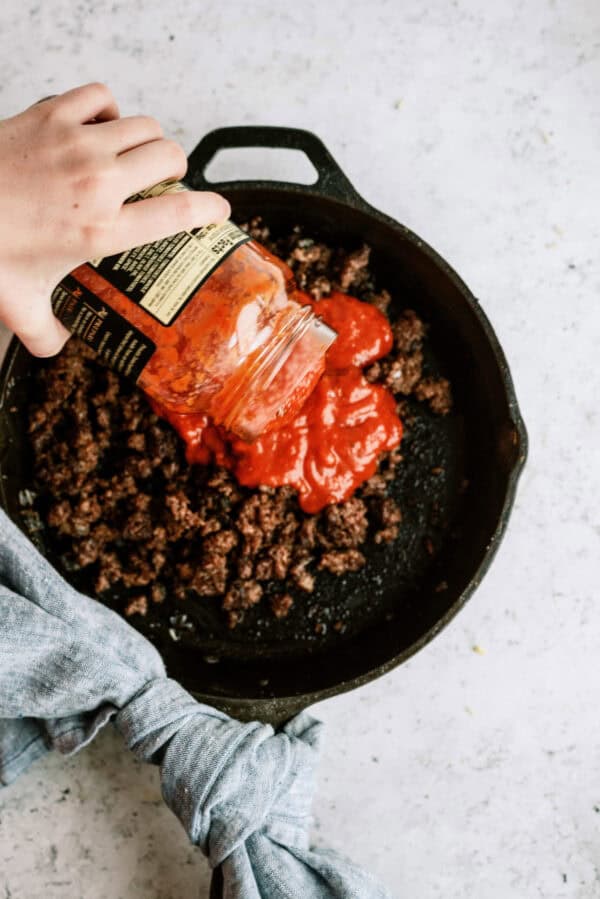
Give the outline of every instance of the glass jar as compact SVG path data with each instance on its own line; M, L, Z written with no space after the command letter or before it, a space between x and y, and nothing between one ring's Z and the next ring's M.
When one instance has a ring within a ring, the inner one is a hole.
M235 225L228 221L186 232L109 257L95 259L78 267L59 284L51 296L55 313L67 327L97 351L100 357L116 370L135 379L140 387L164 410L179 413L201 413L246 440L252 440L284 418L296 413L312 390L324 368L326 351L337 335L313 313L308 296L297 290L291 269ZM188 188L170 181L136 195L129 201Z

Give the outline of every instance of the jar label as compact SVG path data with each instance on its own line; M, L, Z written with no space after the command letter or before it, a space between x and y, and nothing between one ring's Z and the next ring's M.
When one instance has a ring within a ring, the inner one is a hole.
M156 344L72 276L68 274L55 289L52 295L52 304L54 312L67 328L77 335L88 345L98 353L99 357L119 373L137 380L146 364L156 350Z
M239 246L251 238L233 223L227 221L179 233L151 244L144 245L116 255L90 261L103 277L163 325L171 325L200 287L223 260ZM188 189L178 182L164 182L129 198L128 202Z

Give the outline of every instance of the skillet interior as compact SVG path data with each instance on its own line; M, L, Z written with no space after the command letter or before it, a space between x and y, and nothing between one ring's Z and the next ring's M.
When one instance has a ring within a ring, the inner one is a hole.
M196 695L239 716L278 721L311 702L370 679L405 660L434 636L464 603L484 573L502 533L511 504L516 478L525 454L525 436L503 356L488 323L463 283L428 247L396 223L365 205L357 207L301 188L265 184L250 186L239 184L224 186L239 221L261 212L274 231L288 232L295 223L333 245L353 248L366 240L373 247L372 266L379 286L389 288L395 299L390 314L411 306L431 325L429 366L451 379L456 409L446 420L433 415L415 403L415 422L403 442L405 460L392 490L404 513L399 540L388 546L367 548L367 565L362 571L339 578L323 575L316 594L303 603L297 602L288 618L279 622L259 605L233 632L226 629L217 603L202 602L191 614L202 626L203 638L187 647L160 633L154 639L164 656L168 671ZM11 515L55 562L38 519L23 508L24 491L32 486L32 467L26 441L26 408L34 389L34 372L39 363L13 341L0 378L0 500ZM434 503L449 526L444 529L431 522ZM315 619L329 623L325 633L317 636L314 629ZM342 618L348 627L341 635L331 625ZM428 554L425 538L431 538L436 554ZM77 574L61 571L77 587ZM432 474L433 467L442 467L443 474Z

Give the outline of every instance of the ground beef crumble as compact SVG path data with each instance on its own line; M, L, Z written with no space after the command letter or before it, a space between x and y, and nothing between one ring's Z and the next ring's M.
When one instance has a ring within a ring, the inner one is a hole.
M249 608L267 600L275 618L285 618L294 604L313 592L322 571L337 576L360 569L365 564L364 545L390 542L398 536L403 514L387 490L403 457L399 449L383 456L378 471L347 502L329 507L315 516L302 513L291 488L241 488L226 469L187 465L178 435L152 412L140 391L95 360L94 354L76 339L70 340L62 354L39 371L36 400L30 406L29 431L34 458L39 507L46 524L58 543L67 567L84 571L89 589L101 597L115 587L131 590L121 609L126 616L146 616L151 605L180 608L188 599L219 596L230 627L236 626ZM258 217L242 227L289 263L300 287L317 299L339 289L372 303L387 314L392 298L388 291L376 288L369 266L370 249L366 244L349 253L313 240L298 228L285 238L272 239L268 228ZM393 352L367 369L366 378L386 385L396 397L401 416L408 396L428 404L434 414L446 415L453 406L449 381L423 375L423 349L428 326L409 308L393 322L394 343Z

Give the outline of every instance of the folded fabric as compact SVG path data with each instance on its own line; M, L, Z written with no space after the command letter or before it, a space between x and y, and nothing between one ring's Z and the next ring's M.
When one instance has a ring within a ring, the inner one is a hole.
M269 726L256 722L245 724L199 702L166 675L162 660L153 646L115 613L69 586L0 509L0 783L8 784L50 748L68 754L78 751L112 718L131 750L142 760L160 765L163 798L182 823L192 842L200 847L214 868L220 868L224 899L303 899L343 897L350 899L383 899L390 895L372 877L338 853L309 846L310 813L321 725L304 712L277 733Z

